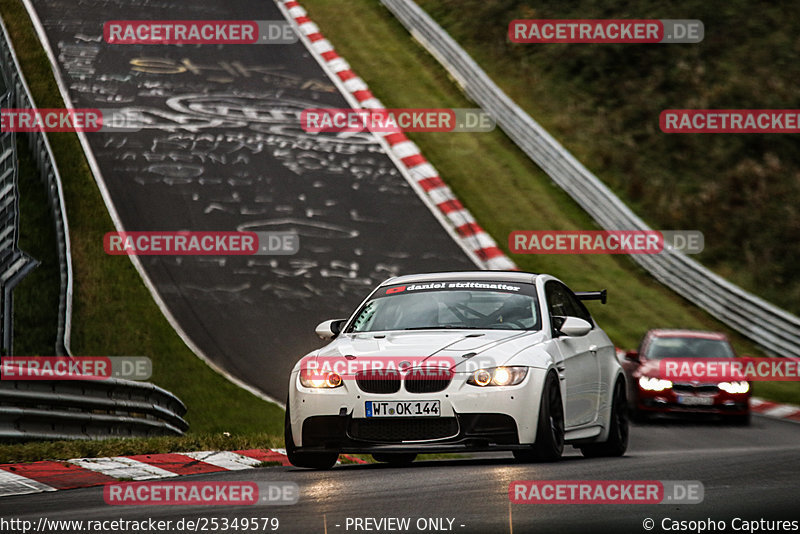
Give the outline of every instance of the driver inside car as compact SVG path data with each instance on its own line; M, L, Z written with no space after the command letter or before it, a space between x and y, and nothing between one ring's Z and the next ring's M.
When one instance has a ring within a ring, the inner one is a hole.
M519 295L511 295L505 299L503 304L492 316L495 324L499 323L503 324L508 323L525 328L531 328L533 325L533 318L529 301L526 297Z

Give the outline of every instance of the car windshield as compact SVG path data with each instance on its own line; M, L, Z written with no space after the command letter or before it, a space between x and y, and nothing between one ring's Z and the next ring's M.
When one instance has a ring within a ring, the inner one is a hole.
M735 356L728 342L723 340L694 337L656 337L651 341L646 354L646 358L653 360L684 358L731 358Z
M437 329L492 329L515 330L539 330L540 324L535 288L529 284L503 284L476 282L449 282L390 287L380 290L363 306L348 332L362 332ZM486 286L490 289L467 289L476 286ZM468 288L458 288L459 283Z

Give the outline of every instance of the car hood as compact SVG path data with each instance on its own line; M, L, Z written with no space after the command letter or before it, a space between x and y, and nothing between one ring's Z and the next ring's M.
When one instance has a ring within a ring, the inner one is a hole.
M540 331L482 330L438 330L434 331L408 331L373 333L344 334L317 352L315 356L325 358L345 357L349 359L368 358L412 358L416 361L422 361L435 357L448 357L453 359L456 371L467 369L466 361L472 362L469 367L474 367L476 362L480 360L480 366L503 365L516 354L522 350L545 340L545 335Z

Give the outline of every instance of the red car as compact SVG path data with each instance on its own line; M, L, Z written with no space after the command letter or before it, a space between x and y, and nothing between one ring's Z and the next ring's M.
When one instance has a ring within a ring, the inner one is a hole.
M744 381L714 382L690 380L671 381L665 379L660 370L660 361L665 359L704 358L735 358L735 354L726 336L722 333L701 331L654 329L645 334L638 351L627 351L621 362L628 377L628 397L631 414L641 419L656 413L698 413L718 415L733 423L747 425L750 421L750 409L751 383Z

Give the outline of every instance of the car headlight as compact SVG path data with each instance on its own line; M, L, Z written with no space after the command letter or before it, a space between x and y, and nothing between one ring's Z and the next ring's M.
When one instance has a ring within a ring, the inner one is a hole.
M671 381L657 378L653 377L642 376L639 380L639 385L641 389L649 391L663 391L666 389L671 389L673 384Z
M505 386L516 385L522 382L527 375L528 368L521 366L514 366L512 367L500 367L484 369L478 369L468 378L467 383L473 385L482 387L489 386Z
M732 382L722 382L718 384L719 389L728 393L733 394L741 394L749 392L749 383L746 381L734 381Z
M321 371L309 369L301 369L299 377L301 385L310 388L336 388L342 386L343 382L342 378L338 373L327 371Z

